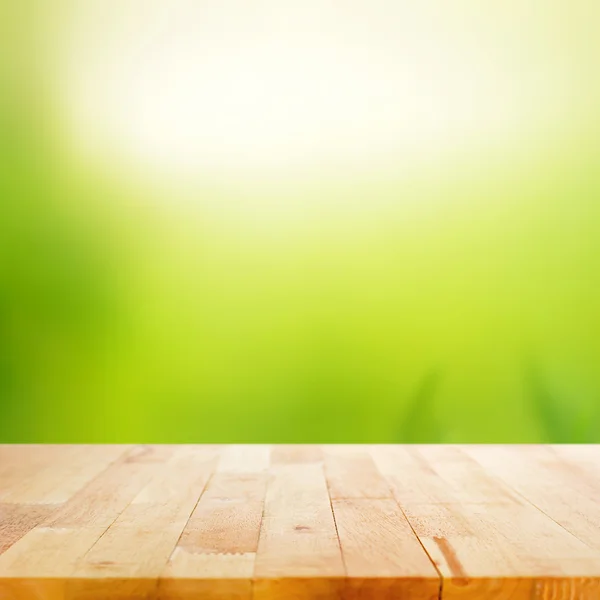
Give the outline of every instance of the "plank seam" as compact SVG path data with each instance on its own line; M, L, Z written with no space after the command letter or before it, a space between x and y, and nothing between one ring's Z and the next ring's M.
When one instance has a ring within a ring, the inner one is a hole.
M252 577L250 583L251 594L251 598L254 599L255 597L256 571L256 561L258 553L258 549L260 546L260 540L261 538L266 508L266 499L268 491L268 486L270 482L270 470L271 450L269 447L269 459L268 478L265 487L264 495L262 503L261 519L260 520L258 537L257 541L253 567L252 570Z
M103 475L113 467L124 460L127 455L137 445L129 444L124 449L122 453L117 456L102 469L95 474L92 478L87 481L75 492L72 495L67 501L62 503L41 523L33 529L48 527L46 526L49 521L51 524L56 515L62 509L75 497L91 485L97 479Z
M129 445L123 452L116 457L104 468L82 486L71 498L83 491L89 486L98 478L113 467L123 461L127 455L137 445ZM103 536L105 535L129 504L127 504L119 513L111 523L106 527L102 533L87 549L84 553L81 558L85 558ZM52 522L52 520L55 516L69 501L67 501L50 514L46 519L31 530L42 529L48 521ZM69 581L78 567L73 566L69 576L65 578L65 581Z
M329 482L326 475L324 465L322 465L321 468L326 485L327 493L328 493L329 503L333 519L339 549L343 567L344 567L344 571L345 579L348 580L349 579L349 575L344 554L340 538L339 533L338 527L329 486Z
M134 444L126 444L122 446L122 452L113 458L105 467L98 470L95 475L88 480L83 483L80 488L77 489L67 501L62 504L65 504L74 496L80 492L84 489L99 476L119 462L124 460L125 456L137 445Z
M133 495L131 499L118 513L110 524L106 528L103 532L94 542L81 557L81 561L84 562L86 558L113 526L116 522L132 503L136 496L152 479L155 473L153 471L149 476L145 482L141 485L139 490ZM146 446L143 444L132 445L124 454L119 456L119 460L115 460L110 466L117 463L136 448ZM159 575L153 582L152 590L157 591L159 586ZM161 468L165 470L169 459L168 459L161 463ZM97 478L93 478L89 483L91 483ZM106 470L104 470L96 477L98 477ZM126 458L123 462L127 462ZM140 578L132 578L136 580Z
M422 542L399 501L396 497L393 489L387 477L382 473L376 460L374 460L371 451L367 452L371 458L375 468L382 478L390 491L391 497L398 507L412 531L427 557L431 563L438 575L439 583L438 600L443 600L443 590L444 578L440 570Z
M218 458L215 462L214 468L210 475L207 479L203 488L190 512L188 517L177 539L177 540L164 565L161 572L157 577L157 588L158 588L163 577L165 570L169 564L175 552L179 546L181 540L185 532L190 520L202 498L206 492L214 476L217 471L218 465L221 459L221 454L219 451Z
M256 548L254 556L254 562L252 570L252 577L250 581L250 589L251 595L249 596L253 599L255 598L256 576L256 565L258 553L263 526L266 508L266 502L269 485L271 481L272 455L272 451L273 445L268 445L268 464L266 469L267 477L267 481L265 482L264 493L262 500L262 508L257 541L256 544Z
M87 550L81 557L81 561L84 562L86 558L99 542L103 538L125 510L129 507L135 498L135 493L130 500L115 517L102 533ZM124 457L135 448L143 445L132 445L128 450L110 465L90 481L88 484L90 484L112 466L122 460L125 462ZM142 489L147 484L143 484L140 489ZM75 567L72 574L76 571L77 567Z
M538 506L524 494L520 492L502 476L496 473L492 473L491 476L507 487L528 504L533 507L547 518L563 529L567 533L592 550L596 550L598 549L583 540L564 525L555 519L549 514ZM480 466L488 473L488 469L473 456L467 452L465 455L476 462ZM462 448L459 451L464 452Z
M175 544L173 550L169 555L167 560L167 564L171 559L180 542L187 527L191 518L202 498L209 486L209 485L213 478L215 471L213 471L210 475L205 484L194 505L189 514L189 515Z
M439 580L439 585L438 600L443 600L443 588L444 578L436 563L435 562L428 552L413 526L397 499L394 496L394 501L395 501L407 522L412 531L432 565L438 574Z

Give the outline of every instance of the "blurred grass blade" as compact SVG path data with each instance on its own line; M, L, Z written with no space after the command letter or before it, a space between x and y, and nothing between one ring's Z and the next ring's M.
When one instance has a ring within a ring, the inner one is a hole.
M547 382L537 367L532 366L528 368L526 379L526 383L529 393L529 397L534 411L539 420L546 441L553 443L562 443L573 442L572 435L572 423L566 411L560 409L564 405L551 390Z
M437 418L434 403L435 396L439 388L441 375L437 369L432 369L420 379L413 394L409 400L407 410L402 424L398 441L404 443L433 443L442 441L443 433Z

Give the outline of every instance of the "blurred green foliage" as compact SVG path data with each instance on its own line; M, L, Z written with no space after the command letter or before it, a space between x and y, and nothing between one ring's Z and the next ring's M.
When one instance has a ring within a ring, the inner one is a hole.
M564 133L519 154L511 147L409 180L359 184L334 182L305 194L332 194L341 199L341 210L325 215L318 213L293 227L276 221L265 226L213 218L200 208L194 211L159 201L148 190L115 181L77 163L66 149L51 99L29 65L14 62L20 47L28 13L14 10L4 25L0 110L0 442L156 441L162 442L600 442L600 156L596 123L574 119ZM365 213L350 208L367 204L373 195L383 198L381 208ZM223 194L223 202L235 207L236 198Z

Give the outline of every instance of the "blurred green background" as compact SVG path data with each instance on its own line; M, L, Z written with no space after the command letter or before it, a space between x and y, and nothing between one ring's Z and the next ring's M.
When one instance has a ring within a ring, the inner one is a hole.
M537 55L538 65L554 65L569 77L542 85L568 97L561 115L542 126L471 151L449 152L412 171L393 167L361 175L355 167L313 175L276 177L264 169L260 183L246 183L234 172L196 182L179 203L173 182L154 186L117 154L86 160L70 136L58 59L51 55L73 23L74 2L0 1L0 442L600 442L600 43L592 28L600 16L592 1L531 3L528 14L507 8L506 27L495 43L513 31L523 39L519 52ZM473 14L492 31L499 26L491 4L456 3L457 21ZM131 11L143 10L142 4L126 3Z

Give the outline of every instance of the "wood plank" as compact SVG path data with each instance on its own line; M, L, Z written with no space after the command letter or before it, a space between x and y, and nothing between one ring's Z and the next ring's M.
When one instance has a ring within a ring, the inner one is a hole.
M36 527L30 531L0 556L0 598L14 600L67 600L67 584L80 559L105 532L106 528L94 526L82 528L66 528Z
M113 600L136 598L145 598L154 593L158 586L158 579L165 567L203 490L217 463L217 453L211 450L181 447L174 450L173 455L155 471L153 478L146 484L103 535L83 557L72 574L68 592L73 596L100 600L109 597Z
M43 505L37 504L32 506L16 504L0 504L0 555L4 552L31 530L47 519L58 507L58 505Z
M391 498L392 494L388 484L377 468L366 448L358 446L346 446L340 447L330 446L323 449L326 479L331 499L352 498Z
M221 456L217 470L220 473L263 473L268 470L270 463L270 447L267 445L229 445L221 449Z
M541 451L545 450L553 454L558 457L568 465L570 470L584 476L586 482L593 485L596 489L600 488L600 459L597 445L583 444L577 445L560 445L540 447Z
M73 446L0 446L0 544L0 600L300 600L437 600L452 600L599 600L600 588L600 446L310 446L292 445L176 446L153 445L122 448Z
M84 446L63 446L58 448L58 453L51 448L50 454L53 459L48 458L48 462L44 461L43 468L33 473L28 477L21 478L19 482L3 495L3 503L22 503L59 504L67 501L97 475L129 450L130 446L105 445L86 445Z
M562 457L562 451L556 452L554 448L538 446L517 447L495 446L479 446L465 448L465 452L479 462L488 472L493 473L508 483L522 496L585 543L600 550L600 477L594 477L594 460L587 467L585 461L577 462Z
M323 459L322 447L315 445L300 445L296 444L290 445L281 445L274 445L271 450L271 464L275 466L280 465L320 463Z
M163 573L159 585L159 597L168 600L195 600L200 597L204 600L250 600L252 596L252 580L262 518L267 476L261 471L264 458L262 451L249 456L245 455L239 463L214 474L193 512Z
M516 600L528 600L538 598L592 600L600 595L600 580L598 576L599 555L531 505L485 504L417 504L405 507L405 511L412 526L443 576L443 599L474 599L484 597L491 600L510 598ZM557 589L568 591L566 596L554 595Z
M376 446L371 449L371 453L380 471L384 474L398 501L402 504L468 502L514 502L516 498L515 493L499 479L486 473L484 469L457 447L440 445L430 446L410 445L412 446Z
M399 598L409 598L417 600L438 600L441 584L440 577L396 502L390 499L333 499L334 514L348 577L345 600L369 600L373 598L384 600L393 600Z
M160 464L159 460L173 450L135 447L110 466L41 523L23 536L0 556L0 598L8 597L12 600L28 600L40 598L47 600L65 600L68 596L72 575L85 555L104 534L108 528L139 492L151 479L154 471Z
M338 598L343 594L345 571L325 478L321 465L297 463L273 468L267 490L263 520L256 559L254 596L255 600L311 600L315 598Z
M252 596L252 579L255 557L255 553L245 554L207 554L191 552L178 546L172 556L166 571L160 581L158 596L159 600L249 600Z
M80 528L90 526L108 528L142 488L149 482L159 465L167 459L173 451L171 448L145 447L134 447L121 458L101 473L75 495L45 523L46 527L56 528L71 527Z
M64 458L73 452L74 447L67 445L0 445L0 502L4 502L6 497L27 486L29 482L35 481L37 476L53 465L64 464Z
M442 598L446 600L479 598L524 600L532 598L574 598L589 600L600 596L600 581L599 577L600 554L582 542L501 482L499 498L494 498L496 478L490 475L457 447L432 446L408 449L426 462L428 480L436 476L444 483L430 481L421 494L406 494L406 487L398 485L399 499L411 525L444 578ZM443 490L447 486L449 491L447 497ZM449 480L456 476L454 486ZM402 476L397 472L394 479Z
M202 498L203 501L209 499L229 501L257 501L262 503L264 499L267 479L267 473L221 473L217 472L212 477Z

